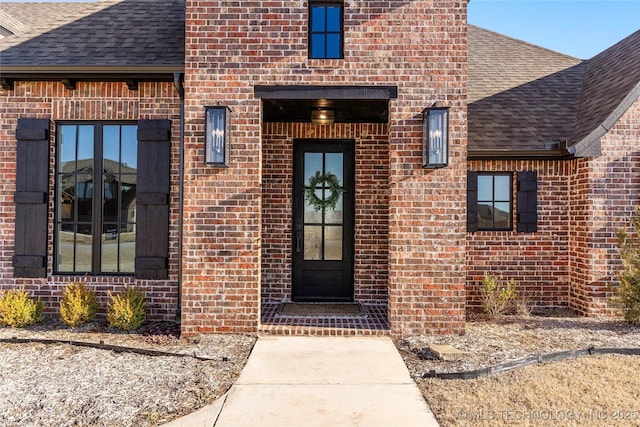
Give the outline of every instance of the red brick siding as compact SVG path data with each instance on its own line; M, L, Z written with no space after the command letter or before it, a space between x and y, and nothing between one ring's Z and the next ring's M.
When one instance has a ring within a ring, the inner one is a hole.
M534 233L520 233L515 230L515 214L514 218L514 231L482 231L467 233L467 306L475 311L481 307L478 294L478 287L481 283L485 272L508 279L512 278L519 282L520 292L529 298L539 307L549 307L566 306L568 302L569 276L569 204L567 198L569 187L568 177L572 170L571 162L561 161L468 161L469 170L484 172L513 172L513 209L517 213L516 182L516 171L538 171L538 230Z
M570 261L571 283L569 305L584 315L611 314L607 299L610 294L611 286L616 284L616 275L621 266L615 233L628 226L628 218L640 204L640 100L634 104L602 139L602 155L595 158L587 158L576 161L569 196L571 210L570 215Z
M170 119L172 123L172 148L170 210L170 241L176 242L178 238L179 200L179 158L180 104L178 97L171 83L140 83L138 91L130 91L123 82L77 82L75 90L68 90L59 82L23 82L17 81L12 91L0 89L0 210L0 289L16 288L23 285L46 303L46 313L57 315L62 288L71 280L82 280L96 291L104 308L108 300L108 291L117 292L125 285L135 285L143 288L150 303L150 320L173 320L178 312L178 256L177 245L172 244L170 250L169 281L141 281L129 276L71 276L53 275L54 187L56 120L115 120ZM48 118L52 120L51 135L49 198L49 217L47 279L13 279L12 260L14 245L14 234L15 210L13 200L16 171L16 142L15 135L18 118Z
M263 165L262 210L262 300L266 302L278 302L291 299L291 236L293 139L326 138L355 140L356 176L355 253L354 278L355 301L387 304L388 268L388 146L387 126L382 124L337 124L333 126L316 126L304 123L264 123L262 140Z
M309 60L307 48L307 2L225 2L186 0L186 98L185 161L184 292L183 331L253 331L257 330L261 276L261 196L262 164L260 102L253 95L254 84L375 85L398 85L398 99L390 101L389 140L390 159L389 240L389 317L394 333L461 332L464 327L464 224L466 128L466 13L467 1L355 1L345 3L345 56L343 60ZM441 171L426 171L421 166L421 110L436 103L451 107L451 165ZM218 103L232 107L234 114L231 168L220 170L205 167L203 160L204 106Z

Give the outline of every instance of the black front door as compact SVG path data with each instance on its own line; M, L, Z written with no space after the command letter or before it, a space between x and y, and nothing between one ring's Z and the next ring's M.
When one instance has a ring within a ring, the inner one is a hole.
M320 140L322 141L294 141L293 185L293 213L292 300L297 301L353 301L354 231L354 199L355 181L354 170L355 166L353 141Z

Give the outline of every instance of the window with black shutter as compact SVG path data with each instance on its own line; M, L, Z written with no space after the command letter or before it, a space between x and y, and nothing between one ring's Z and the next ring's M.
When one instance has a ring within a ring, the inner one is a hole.
M513 192L512 173L495 173L468 171L467 180L467 232L484 231L513 231ZM516 232L537 232L537 172L533 171L517 172L517 210L515 214L516 222Z

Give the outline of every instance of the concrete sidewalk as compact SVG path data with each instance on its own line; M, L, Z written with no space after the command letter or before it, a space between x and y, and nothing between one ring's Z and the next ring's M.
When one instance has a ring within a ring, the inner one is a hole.
M259 338L240 377L225 396L219 399L216 403L166 425L171 427L186 426L192 427L299 426L388 426L439 426L389 337L300 337L266 336Z

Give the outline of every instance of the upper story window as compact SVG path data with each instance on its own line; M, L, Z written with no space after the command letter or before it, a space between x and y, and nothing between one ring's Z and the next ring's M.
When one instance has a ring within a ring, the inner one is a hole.
M338 59L343 58L343 41L344 37L343 22L343 4L334 2L310 2L309 13L309 57L313 59Z
M477 179L477 210L478 230L512 230L512 178L511 174L478 174Z
M115 273L134 273L136 229L137 145L137 124L131 124L97 123L59 124L57 132L56 192L55 233L55 273L90 273L94 274Z

